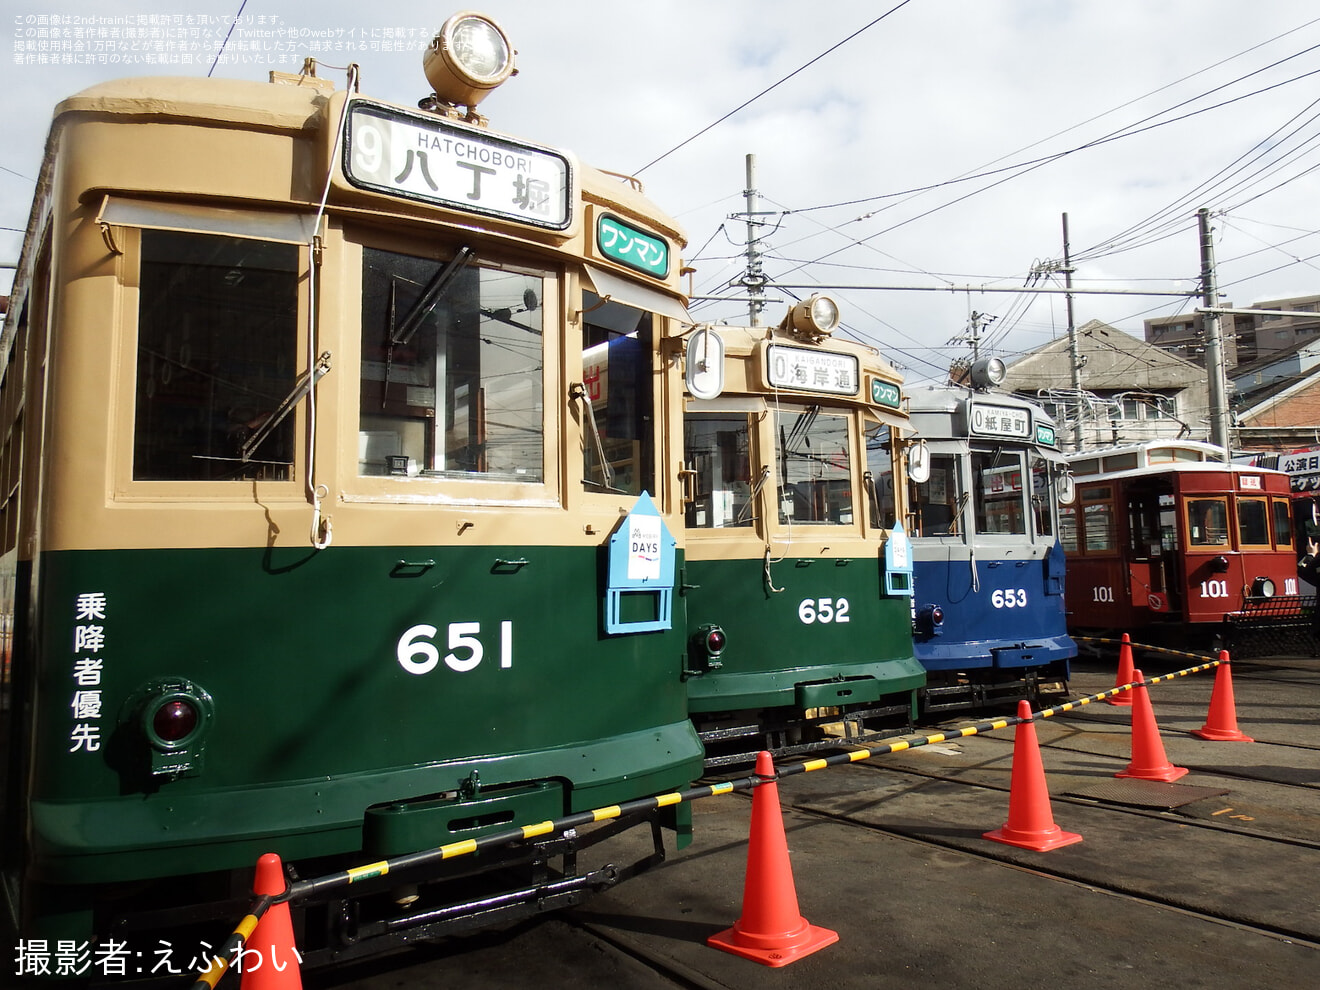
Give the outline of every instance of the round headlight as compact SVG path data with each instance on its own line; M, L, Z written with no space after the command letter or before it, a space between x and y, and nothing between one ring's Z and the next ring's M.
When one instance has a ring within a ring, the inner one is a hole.
M1254 581L1251 590L1252 596L1269 598L1274 596L1276 592L1276 587L1273 581L1267 577L1257 577Z
M996 386L1002 383L1006 375L1006 365L999 357L978 359L971 367L970 373L973 387L980 389Z
M513 51L503 30L490 18L470 12L462 12L449 18L429 46L423 60L425 73L438 98L447 103L472 107L514 73Z
M812 297L795 305L790 312L788 321L794 331L813 337L828 336L838 326L840 319L839 308L832 298L822 295L813 295Z
M839 311L837 306L831 298L826 296L814 296L809 300L810 308L810 318L814 327L821 333L830 333L839 324Z
M507 40L494 24L479 17L461 15L455 20L450 33L450 44L455 61L468 75L485 82L494 82L511 67L512 61Z

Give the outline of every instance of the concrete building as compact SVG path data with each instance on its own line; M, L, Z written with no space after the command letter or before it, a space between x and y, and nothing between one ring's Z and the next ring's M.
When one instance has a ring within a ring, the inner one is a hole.
M1220 318L1226 368L1231 370L1240 364L1248 364L1288 350L1296 344L1320 337L1320 294L1300 297L1256 302L1247 308L1259 310L1283 310L1316 315L1310 316L1281 316L1270 313L1252 314L1225 314ZM1200 314L1184 314L1143 321L1145 341L1204 367L1204 316ZM1232 302L1224 302L1223 307L1232 308Z
M1082 448L1165 438L1209 439L1206 371L1192 362L1094 319L1077 330L1078 349L1081 362L1081 392L1072 387L1072 365L1068 338L1056 339L1008 365L1004 389L1042 403L1058 422L1060 445L1066 450L1078 449L1077 435L1080 430Z
M1234 439L1235 449L1243 451L1285 451L1320 443L1320 339L1299 341L1288 348L1235 369L1230 376L1232 424L1230 432Z

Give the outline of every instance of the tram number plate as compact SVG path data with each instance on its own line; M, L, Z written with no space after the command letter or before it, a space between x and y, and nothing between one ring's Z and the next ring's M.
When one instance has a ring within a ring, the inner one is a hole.
M798 605L798 618L805 624L819 623L823 624L836 623L846 623L850 621L849 612L850 607L847 598L834 598L804 599Z
M1026 608L1028 603L1028 597L1025 589L1005 589L994 591L991 596L991 604L997 609Z
M419 675L430 673L442 662L454 672L464 673L475 669L484 659L486 650L480 622L454 622L447 626L447 652L443 656L434 641L440 630L429 624L415 625L404 632L397 642L396 657L399 664L409 673ZM499 667L504 670L512 667L512 620L504 620L499 623Z

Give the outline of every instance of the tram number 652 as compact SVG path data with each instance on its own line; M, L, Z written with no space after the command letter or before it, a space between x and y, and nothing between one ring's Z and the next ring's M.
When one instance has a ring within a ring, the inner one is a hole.
M480 637L482 625L478 622L455 622L447 626L447 652L442 658L439 647L433 642L439 631L436 627L426 624L415 625L404 632L397 643L396 654L398 662L407 672L418 675L427 674L436 668L442 659L449 668L460 673L471 671L479 665L485 656L485 647ZM512 667L512 621L504 620L499 623L500 669L507 669Z
M805 624L820 623L824 624L833 623L846 623L850 621L849 614L849 601L845 598L822 598L818 599L805 599L800 602L798 608L799 620Z

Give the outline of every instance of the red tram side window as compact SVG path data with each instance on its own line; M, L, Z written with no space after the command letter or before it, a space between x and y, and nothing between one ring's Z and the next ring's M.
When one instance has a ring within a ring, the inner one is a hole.
M1082 513L1082 526L1081 543L1084 553L1113 552L1116 548L1116 521L1112 486L1105 485L1085 488L1081 491Z
M1293 544L1291 498L1275 498L1270 500L1274 522L1274 538L1276 546L1280 548L1291 548Z
M1271 547L1269 520L1269 507L1266 498L1245 498L1239 497L1237 501L1238 529L1239 546L1244 547Z
M1226 497L1193 497L1186 500L1186 518L1189 548L1221 549L1229 545L1229 515Z

